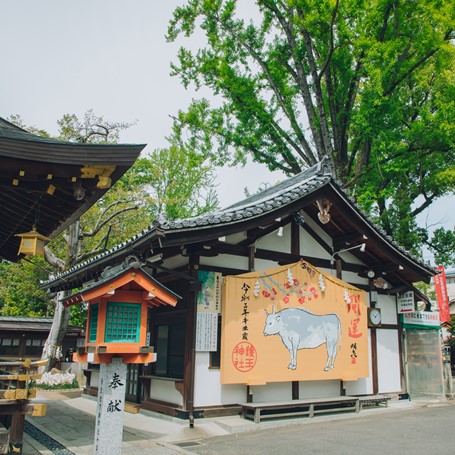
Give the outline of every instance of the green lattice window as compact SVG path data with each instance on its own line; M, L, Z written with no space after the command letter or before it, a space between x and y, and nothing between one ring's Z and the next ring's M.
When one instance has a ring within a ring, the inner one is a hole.
M139 342L141 304L136 304L124 303L108 302L107 309L105 335L105 342Z
M97 333L98 319L98 304L92 304L90 308L90 315L89 336L89 342L96 342Z

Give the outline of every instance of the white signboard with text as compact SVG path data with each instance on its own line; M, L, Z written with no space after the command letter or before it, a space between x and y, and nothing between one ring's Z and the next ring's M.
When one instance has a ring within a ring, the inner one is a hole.
M212 352L217 351L218 320L218 313L197 313L196 338L196 351L207 351Z
M405 293L398 296L398 312L399 314L412 312L415 310L414 303L414 291L410 291Z
M407 313L403 314L403 324L415 325L422 326L440 328L440 323L439 312L433 312L421 311L419 312L415 312Z

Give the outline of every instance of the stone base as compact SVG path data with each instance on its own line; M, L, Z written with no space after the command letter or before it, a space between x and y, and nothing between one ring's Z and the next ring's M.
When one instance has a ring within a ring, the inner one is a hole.
M66 400L81 397L82 391L81 389L74 389L48 390L44 390L38 389L36 399L57 400Z

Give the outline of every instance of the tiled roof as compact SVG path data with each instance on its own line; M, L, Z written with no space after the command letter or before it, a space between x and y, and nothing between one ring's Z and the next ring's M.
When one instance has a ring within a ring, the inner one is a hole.
M0 318L0 322L29 322L48 323L52 323L54 319L50 318L29 317L15 316L1 316Z
M96 144L65 142L32 134L0 118L0 257L14 262L20 258L17 253L21 239L16 234L28 232L34 227L42 235L53 238L76 220L104 195L110 185L114 184L134 163L145 145L111 144ZM100 184L101 175L110 179ZM92 173L87 174L87 167Z
M264 214L264 213L273 211L294 201L322 187L331 180L331 174L324 174L324 172L319 165L290 178L282 182L219 211L206 214L191 218L181 220L165 221L159 224L163 230L172 230L205 226L209 226L236 222Z
M365 222L382 236L384 240L402 254L421 265L428 273L431 269L418 258L393 241L385 232L373 223L348 196L334 180L330 167L326 160L296 175L243 200L217 211L190 218L173 220L156 220L146 229L124 242L103 253L77 265L71 269L56 276L44 283L42 287L48 287L47 285L74 272L104 259L113 254L129 247L158 231L172 233L182 231L234 224L273 212L330 184L339 192Z

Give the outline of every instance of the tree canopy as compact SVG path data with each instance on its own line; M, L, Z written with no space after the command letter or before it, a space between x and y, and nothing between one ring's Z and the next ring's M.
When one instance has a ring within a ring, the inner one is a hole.
M50 305L44 292L39 290L39 280L48 279L46 269L51 268L63 271L130 238L148 226L159 216L171 219L187 217L213 210L218 207L212 166L200 156L177 145L171 145L167 148L155 150L138 160L95 205L45 248L47 263L40 258L33 258L33 264L26 261L16 264L0 263L0 315L41 316L54 314L54 306ZM110 122L88 110L81 121L76 115L68 114L57 121L60 130L57 139L96 143L117 142L121 131L132 124L127 122ZM51 137L46 131L35 127L27 127L19 115L9 116L9 121L35 134ZM71 323L82 324L84 315L80 308L72 307Z
M45 268L45 261L41 258L35 258L34 263L24 261L20 263L11 263L4 261L0 262L0 315L7 316L48 317L52 311L51 305L43 290L39 289L39 281L49 278Z
M455 4L449 0L439 0L430 2L385 0L260 0L247 2L232 0L187 0L185 4L176 8L168 29L167 40L172 41L195 34L205 36L205 44L195 51L181 47L177 63L172 64L172 74L179 77L183 85L208 88L215 97L194 99L188 109L179 111L174 120L174 136L204 156L209 156L219 165L236 163L248 156L272 170L278 169L288 174L295 174L325 157L330 157L337 179L394 239L415 253L428 238L418 228L415 217L440 197L454 192L455 157L454 152L455 124L454 44Z

